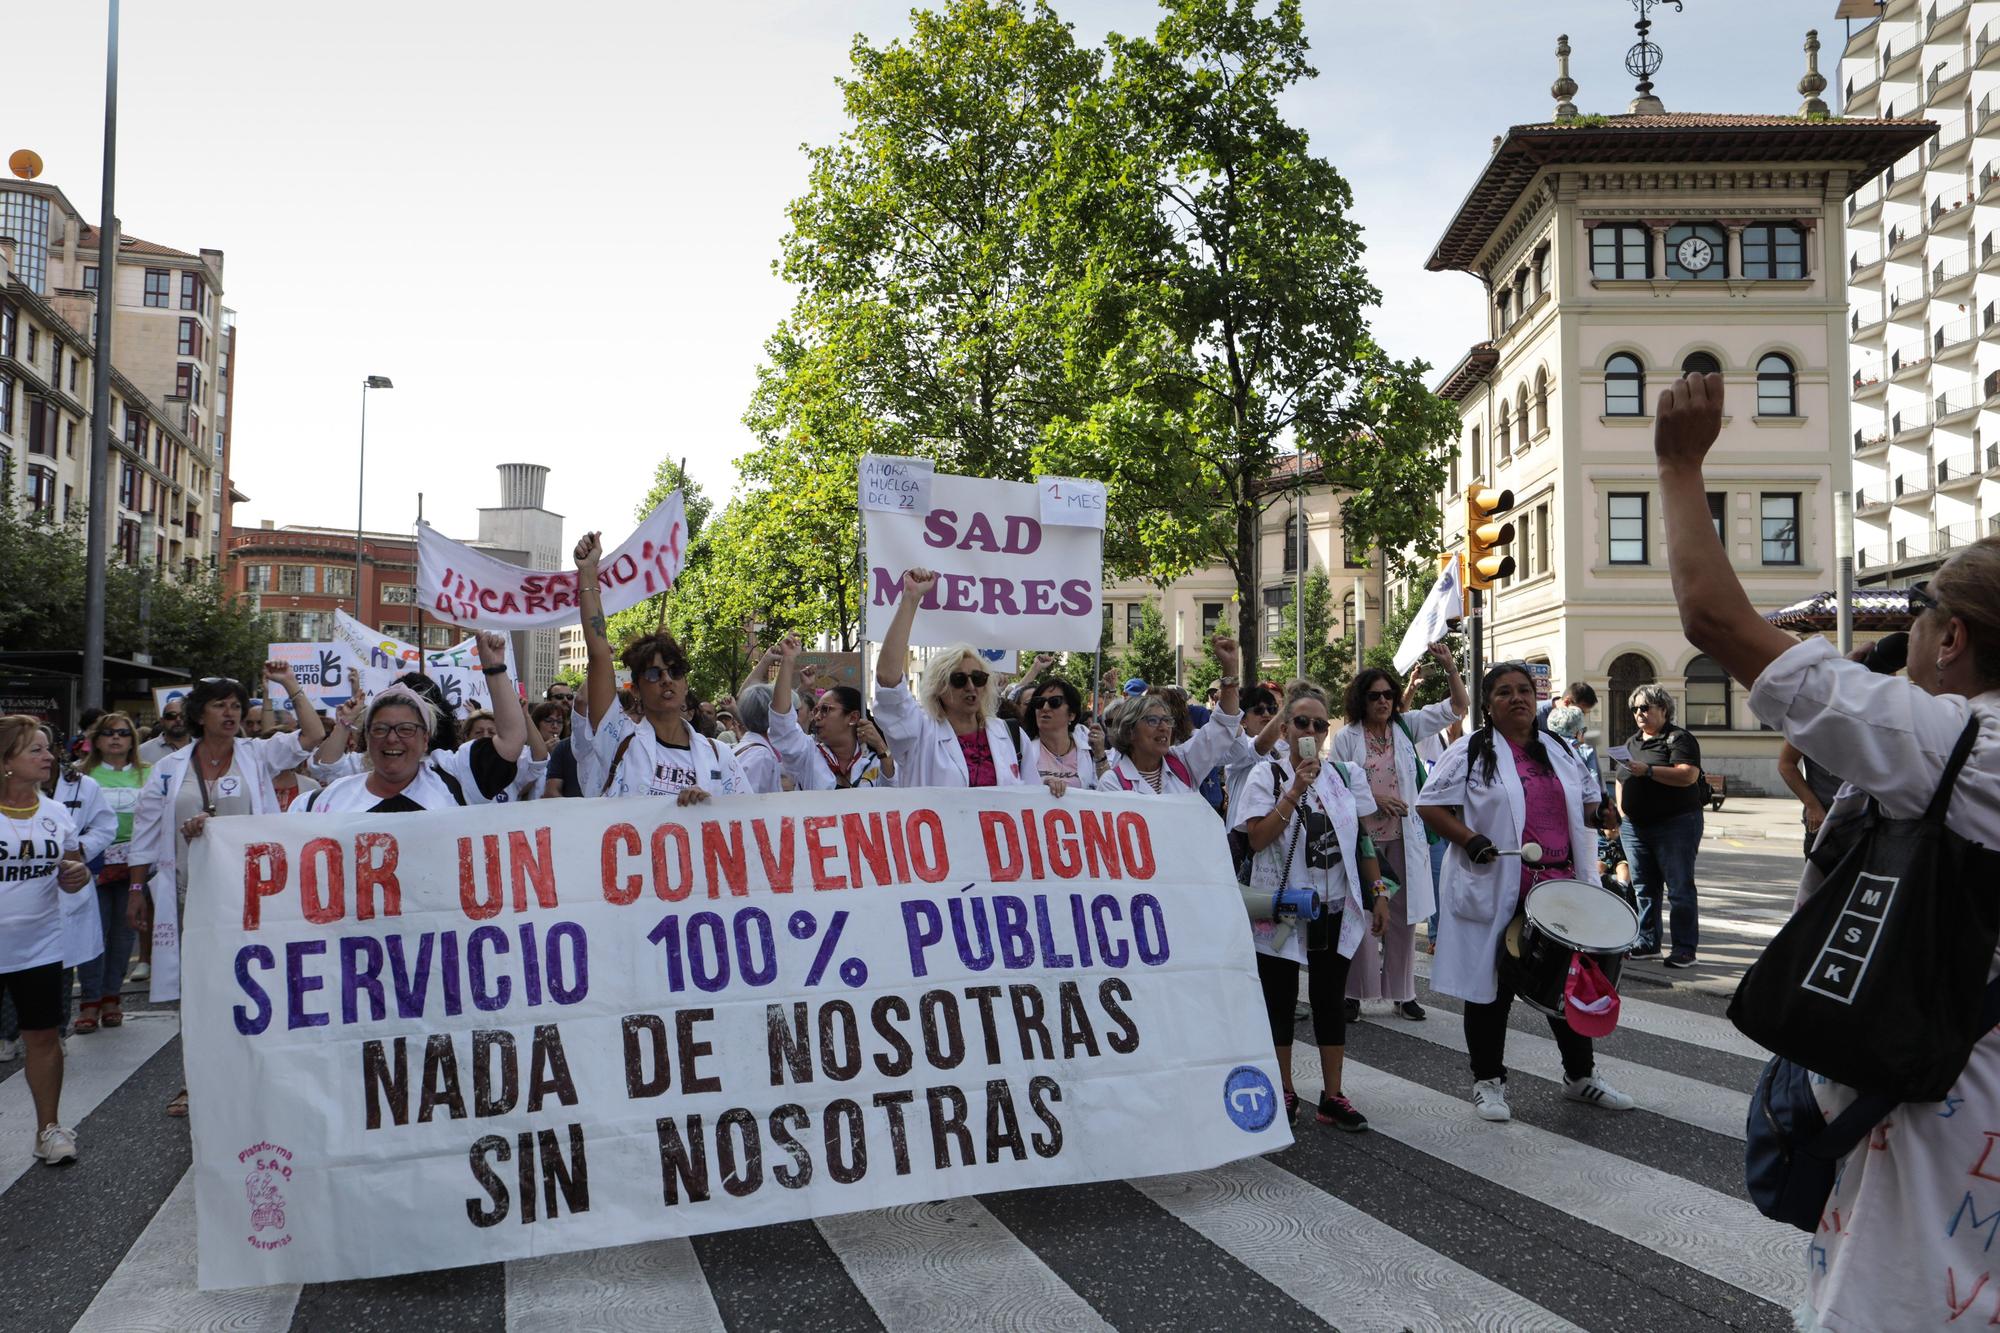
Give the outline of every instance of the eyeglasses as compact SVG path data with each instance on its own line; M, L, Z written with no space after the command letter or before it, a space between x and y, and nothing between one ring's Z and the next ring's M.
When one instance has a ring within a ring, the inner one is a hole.
M1328 719L1321 718L1295 717L1291 720L1293 726L1302 730L1311 730L1317 733L1326 733L1331 725Z
M1138 719L1139 725L1172 725L1172 717L1168 714L1147 714Z
M379 740L393 737L399 740L410 740L424 734L424 727L418 722L400 722L396 723L377 723L368 727L367 732L371 738Z
M162 721L181 719L184 715L182 711L176 709L169 711L163 712L161 716Z
M1907 590L1909 615L1915 616L1940 607L1940 602L1929 592L1929 580L1923 580L1909 586Z
M1255 705L1244 710L1248 714L1263 716L1269 716L1276 711L1273 706L1265 705Z
M105 729L98 732L99 738L123 738L130 739L134 733L129 729Z
M975 688L985 688L990 678L987 672L974 670L973 672L953 671L947 679L951 688L964 688L969 684Z
M1059 695L1049 695L1034 700L1030 706L1032 710L1052 709L1067 706L1067 700Z
M1394 697L1393 691L1370 690L1363 697L1370 701L1378 700L1393 701Z
M667 679L678 680L684 679L688 674L688 666L684 663L677 663L664 666L651 666L636 674L636 679L652 684L657 684Z

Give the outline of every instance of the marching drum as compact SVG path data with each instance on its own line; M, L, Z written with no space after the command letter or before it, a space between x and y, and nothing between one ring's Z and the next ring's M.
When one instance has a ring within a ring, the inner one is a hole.
M1615 985L1624 955L1639 940L1638 914L1622 897L1592 882L1553 878L1532 886L1520 913L1508 927L1501 945L1500 974L1520 998L1545 1013L1561 1017L1571 956L1578 952L1593 955L1602 970Z

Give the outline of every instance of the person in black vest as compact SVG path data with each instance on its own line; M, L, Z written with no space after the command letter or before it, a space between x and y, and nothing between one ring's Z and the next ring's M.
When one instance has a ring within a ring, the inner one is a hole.
M1700 791L1701 761L1699 744L1691 733L1673 723L1674 705L1671 695L1659 685L1648 683L1631 692L1630 705L1639 728L1625 743L1630 756L1620 764L1620 808L1625 822L1622 836L1639 901L1641 936L1632 958L1654 958L1661 953L1661 898L1668 901L1672 949L1665 966L1683 969L1695 965L1699 928L1694 867L1704 824Z

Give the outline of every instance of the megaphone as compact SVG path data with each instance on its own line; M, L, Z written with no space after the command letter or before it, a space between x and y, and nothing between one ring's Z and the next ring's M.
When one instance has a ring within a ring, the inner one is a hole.
M1324 913L1324 906L1315 891L1309 888L1285 888L1274 891L1239 885L1249 918L1254 921L1317 921Z

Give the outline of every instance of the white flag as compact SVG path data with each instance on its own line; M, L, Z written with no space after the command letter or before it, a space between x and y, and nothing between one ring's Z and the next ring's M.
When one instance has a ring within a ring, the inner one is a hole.
M1393 660L1398 674L1406 674L1425 653L1430 645L1443 639L1448 630L1448 623L1462 618L1463 595L1459 580L1459 558L1454 554L1443 568L1415 618L1411 622Z

